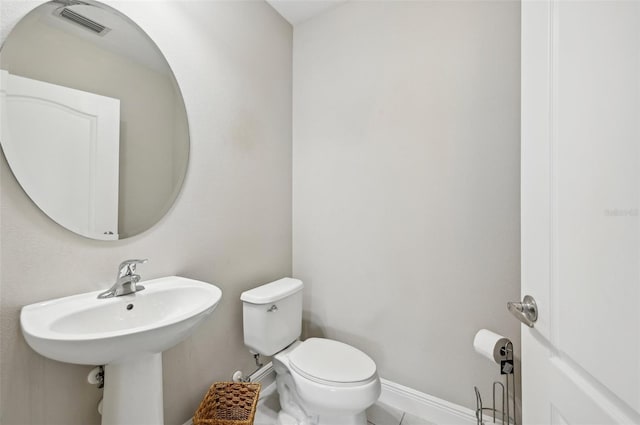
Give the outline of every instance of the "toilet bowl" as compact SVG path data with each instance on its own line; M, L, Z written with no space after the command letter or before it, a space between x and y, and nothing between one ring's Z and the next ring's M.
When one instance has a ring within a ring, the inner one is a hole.
M245 342L252 352L272 356L281 408L278 417L279 425L367 425L365 410L376 402L380 394L381 386L375 362L363 352L345 343L323 338L311 338L300 342L302 303L302 282L296 279L286 278L242 293Z
M276 373L276 380L285 381L278 388L279 392L284 391L296 392L294 395L285 395L285 399L294 399L315 425L366 425L365 409L374 404L380 395L380 383L375 364L371 358L362 352L346 344L328 339L312 338L302 342L298 341L274 356L273 362ZM286 405L282 405L283 410L293 416Z

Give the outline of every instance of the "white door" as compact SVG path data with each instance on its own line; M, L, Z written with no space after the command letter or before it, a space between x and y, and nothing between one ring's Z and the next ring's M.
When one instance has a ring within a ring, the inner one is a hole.
M2 147L12 171L29 197L52 219L72 231L92 238L103 239L117 239L118 233L119 131L120 100L13 75L0 69L1 134Z
M640 424L640 236L639 213L640 175L640 1L573 1L525 0L522 4L522 295L531 295L537 300L539 317L534 328L522 327L522 396L524 424Z

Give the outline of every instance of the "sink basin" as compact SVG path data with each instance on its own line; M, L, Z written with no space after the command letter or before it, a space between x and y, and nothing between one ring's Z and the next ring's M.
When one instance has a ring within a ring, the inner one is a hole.
M146 289L132 294L106 299L97 299L101 290L28 305L22 308L20 319L23 334L28 344L41 355L62 362L92 365L105 365L105 385L102 424L162 424L162 371L161 352L177 344L189 336L202 321L213 312L221 298L221 290L214 285L181 277L174 276L141 282Z
M21 313L21 325L26 341L35 351L48 358L69 363L96 365L103 365L140 352L161 352L175 345L187 337L196 326L214 310L221 297L221 291L216 286L195 280L173 276L143 282L146 289L133 294L106 299L97 299L98 291L81 294L25 306Z

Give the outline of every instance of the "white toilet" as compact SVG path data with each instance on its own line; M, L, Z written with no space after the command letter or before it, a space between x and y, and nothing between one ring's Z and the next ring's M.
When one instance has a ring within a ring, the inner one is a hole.
M365 409L374 404L380 395L381 387L375 362L363 352L346 344L329 339L313 338L303 341L298 340L301 333L302 315L302 283L299 279L284 278L241 293L243 309L244 342L251 352L273 357L278 392L282 409L278 417L279 425L367 425Z

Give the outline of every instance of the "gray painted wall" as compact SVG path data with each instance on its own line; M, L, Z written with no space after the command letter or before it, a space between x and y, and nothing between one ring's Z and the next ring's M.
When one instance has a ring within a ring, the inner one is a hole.
M473 351L472 342L476 330L486 327L519 341L519 323L506 313L506 301L519 298L519 175L520 5L511 1L413 1L355 2L347 3L294 28L294 178L294 275L305 282L306 333L340 339L364 350L376 360L382 377L468 407L475 407L473 385L479 385L486 397L499 369Z
M265 2L108 1L110 5L130 16L154 39L173 68L184 95L191 131L191 159L184 187L173 209L152 230L125 241L99 242L78 237L53 223L32 204L14 179L3 157L0 163L0 422L4 425L29 424L99 424L96 407L101 392L84 381L90 367L63 364L40 357L25 344L19 329L19 309L24 305L56 297L105 288L112 283L118 263L125 258L148 257L151 262L139 268L144 280L174 274L215 283L223 290L223 299L215 312L189 340L164 353L165 423L182 424L192 415L210 382L229 378L235 369L251 370L254 361L242 343L240 292L253 286L291 274L291 74L292 28ZM0 7L2 42L12 26L40 1L2 0Z

